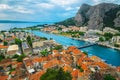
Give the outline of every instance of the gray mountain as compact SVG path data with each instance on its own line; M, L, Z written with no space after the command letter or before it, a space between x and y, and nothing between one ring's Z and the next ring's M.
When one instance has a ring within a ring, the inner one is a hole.
M104 27L108 27L119 28L120 30L120 6L116 4L110 3L103 3L93 6L91 6L87 4L83 4L78 11L75 16L75 17L72 18L71 21L70 20L69 18L70 23L71 22L75 22L74 23L75 25L80 26L88 26L89 29L98 29L100 30L104 28ZM64 23L66 24L68 23L65 23L69 21L67 20L60 22L60 24ZM69 22L68 26L70 24Z

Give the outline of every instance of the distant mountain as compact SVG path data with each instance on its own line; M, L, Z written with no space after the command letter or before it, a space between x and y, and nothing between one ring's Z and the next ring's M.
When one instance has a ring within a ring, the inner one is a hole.
M55 24L61 24L66 26L71 25L75 25L76 21L75 23L74 17L70 18L69 18L65 20L60 22L56 22Z
M71 22L78 26L88 26L89 29L97 29L101 30L105 27L110 27L120 29L120 5L109 3L103 3L93 6L87 4L83 4L78 11L75 16L75 18L74 16L71 20L71 18L61 22L56 23L59 24L68 25L70 24L71 26L70 22Z
M0 23L37 23L39 22L35 22L25 21L19 21L7 20L0 20Z

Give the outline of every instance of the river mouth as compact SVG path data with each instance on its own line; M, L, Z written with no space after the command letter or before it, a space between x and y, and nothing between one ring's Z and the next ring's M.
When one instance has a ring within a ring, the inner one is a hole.
M105 61L107 61L105 62L114 66L120 66L120 51L118 50L117 50L110 48L102 46L95 44L97 45L95 45L88 47L80 49L81 50L89 53L87 54L90 56L95 55L99 57ZM87 43L84 41L78 40L63 36L59 35L52 34L39 31L26 31L32 33L35 35L42 37L47 37L45 38L51 39L51 38L56 41L56 42L61 44L65 46L76 46L77 47L85 45Z

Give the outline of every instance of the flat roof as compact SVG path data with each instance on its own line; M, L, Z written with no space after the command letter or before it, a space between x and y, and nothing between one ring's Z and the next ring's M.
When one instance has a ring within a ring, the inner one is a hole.
M18 48L19 50L18 45L11 45L9 46L7 51L11 51L18 50Z

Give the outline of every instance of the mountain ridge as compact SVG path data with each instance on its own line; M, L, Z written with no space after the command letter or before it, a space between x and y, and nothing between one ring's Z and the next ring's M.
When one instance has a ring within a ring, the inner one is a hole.
M97 29L101 30L105 27L110 27L120 29L120 5L111 3L101 3L93 6L86 4L81 5L80 9L79 9L74 18L70 20L74 20L70 22L75 22L73 23L77 26L86 26L90 29ZM59 23L59 22L56 24L61 24L67 22L66 20L63 21ZM66 24L67 26L67 23Z

